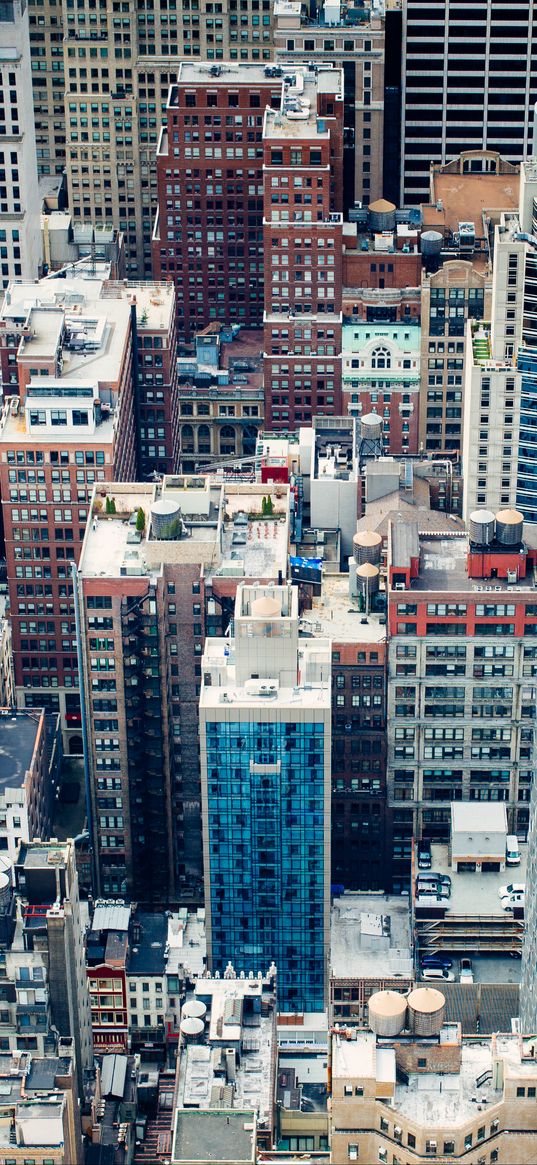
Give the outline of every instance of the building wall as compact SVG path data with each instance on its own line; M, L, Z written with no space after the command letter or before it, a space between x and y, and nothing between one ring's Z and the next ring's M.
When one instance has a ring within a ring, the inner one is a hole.
M233 385L205 388L179 385L180 438L181 446L180 464L182 472L194 472L197 465L208 465L231 456L244 457L255 452L258 432L263 429L264 411L264 396L262 388L241 388Z
M452 0L447 8L443 0L407 0L403 23L403 88L402 203L413 204L423 201L429 190L429 166L431 161L445 163L467 149L492 149L511 161L520 160L531 152L533 107L532 98L537 82L537 62L534 54L526 52L535 30L535 6L533 1L513 10L494 6L487 0L470 11ZM423 61L429 60L429 69L424 74ZM470 39L473 52L465 51Z
M478 267L468 260L455 259L445 262L437 272L430 274L424 272L421 290L422 313L421 320L421 398L419 442L425 452L441 452L454 456L462 452L465 381L465 321L469 318L475 320L488 319L490 315L491 279L486 270Z
M334 642L332 649L332 882L351 890L364 889L376 890L385 888L386 820L386 643L354 644Z
M80 576L80 602L86 678L86 694L95 842L101 891L108 896L127 892L140 901L165 905L177 894L189 893L198 899L202 876L200 789L197 711L201 654L205 633L204 597L199 563L167 564L154 576L108 577L105 582ZM96 654L111 665L109 674L91 674Z
M33 279L37 278L40 259L40 208L37 184L37 165L33 111L28 98L32 82L28 11L25 0L10 0L3 9L0 24L0 44L2 55L0 66L0 88L3 96L4 114L0 132L0 168L4 185L0 187L0 240L4 246L0 262L2 287L6 288L11 278Z
M449 593L391 594L389 599L388 708L388 803L393 823L393 879L408 877L411 837L424 835L432 840L449 840L450 803L455 800L506 802L510 831L526 836L532 770L534 706L534 624L537 608L528 595L485 593L478 600L458 591Z
M353 415L368 414L376 411L383 419L383 445L387 455L418 454L420 357L420 328L415 326L400 324L389 325L352 323L343 327L343 409Z
M122 1055L127 1052L129 1040L125 967L116 967L104 964L86 968L90 996L93 1043L96 1054L115 1051Z
M160 139L157 156L158 230L153 242L153 267L156 278L172 279L176 286L179 338L188 341L212 319L259 327L263 318L262 205L262 130L264 106L280 103L281 81L265 78L262 70L229 68L211 78L204 71L185 68L169 92L166 133ZM231 144L225 146L226 180L215 172L214 160L222 156L223 146L214 144L224 139ZM199 178L191 175L193 157L198 159ZM184 208L191 211L185 221ZM189 261L195 253L196 265Z
M345 109L344 196L346 209L358 201L368 204L383 195L384 68L384 21L376 17L353 26L351 21L330 26L286 14L275 17L274 36L274 58L286 68L306 60L318 64L333 63L345 71Z
M71 596L70 563L78 560L87 518L89 500L95 481L132 480L136 475L136 455L131 332L126 330L123 358L117 382L108 386L116 410L114 430L101 439L98 425L91 436L80 434L79 442L61 440L62 429L28 439L22 408L19 421L24 435L22 440L15 431L10 435L10 402L6 403L0 424L0 490L2 498L13 648L15 683L22 707L41 707L60 712L67 751L73 736L72 750L81 752L80 719L74 612ZM19 360L21 398L24 403L28 366Z
M208 959L210 967L223 973L230 958L237 973L272 959L278 968L278 1005L283 1011L323 1010L326 950L325 889L325 834L329 827L329 806L326 778L330 761L330 733L328 720L313 709L282 710L272 716L239 707L223 718L202 710L200 724L204 813L206 877L210 896L210 928L208 934ZM279 767L280 781L263 780L262 769L267 760ZM240 782L235 780L240 759Z
M288 133L280 133L279 120L267 119L264 134L264 166L263 253L271 256L271 264L265 264L264 306L265 394L265 418L268 429L289 430L317 415L341 415L341 383L342 167L343 105L341 93L331 93L329 102L321 92L316 94L319 118L314 124L300 122L301 132L296 134L297 122L288 122ZM310 204L316 209L302 209ZM306 193L310 188L316 195Z

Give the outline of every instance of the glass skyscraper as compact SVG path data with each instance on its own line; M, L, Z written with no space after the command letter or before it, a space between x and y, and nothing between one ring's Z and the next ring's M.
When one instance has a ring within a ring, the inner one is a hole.
M329 923L330 748L330 646L327 640L298 639L297 591L289 586L243 586L238 589L235 622L235 640L208 640L203 662L200 718L208 954L210 969L224 971L229 960L236 972L265 971L273 960L278 970L278 1008L289 1011L319 1011L325 1005Z

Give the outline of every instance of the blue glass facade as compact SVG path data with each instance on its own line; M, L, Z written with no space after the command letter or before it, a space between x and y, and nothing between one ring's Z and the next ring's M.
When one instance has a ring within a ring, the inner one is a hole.
M520 424L516 504L528 522L537 522L537 352L526 349L520 349L517 362L518 370L522 374L521 385Z
M209 838L212 969L223 971L229 959L237 972L266 970L273 959L278 969L278 1009L283 1011L322 1010L324 1006L325 953L324 914L325 882L324 830L330 826L324 819L325 772L324 767L324 724L238 721L206 723L207 773L207 819Z

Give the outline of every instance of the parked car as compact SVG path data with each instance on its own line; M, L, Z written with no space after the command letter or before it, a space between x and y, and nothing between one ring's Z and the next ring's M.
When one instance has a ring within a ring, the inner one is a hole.
M508 835L506 841L506 866L515 866L520 864L521 858L517 835Z
M418 895L426 893L438 893L445 897L451 897L451 887L443 883L433 880L418 877L416 881L416 892Z
M525 893L525 883L511 883L498 888L498 897L501 899L516 893Z
M437 981L444 981L455 982L455 977L452 971L444 969L427 968L423 970L422 975L423 980L430 981L430 980Z
M472 963L471 959L467 957L463 957L460 961L460 974L459 978L461 983L473 983L474 981Z
M524 892L517 892L503 897L500 902L501 908L505 911L510 911L516 908L520 909L524 909L525 905L525 896Z
M425 954L421 959L421 965L423 969L431 968L432 969L448 969L452 967L452 960L447 956L440 954Z
M431 869L432 864L431 847L429 840L422 840L418 842L418 868L427 870Z
M432 906L439 904L446 906L449 898L449 894L443 894L432 889L433 888L429 888L416 895L416 905L421 907Z
M451 887L451 878L447 875L432 871L428 872L418 873L418 881L425 884L430 883L439 883L439 884Z

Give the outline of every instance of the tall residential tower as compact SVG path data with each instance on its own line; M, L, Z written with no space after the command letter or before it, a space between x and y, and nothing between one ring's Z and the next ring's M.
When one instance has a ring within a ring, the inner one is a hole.
M298 591L290 585L242 585L237 591L234 639L208 639L203 659L200 710L201 767L208 952L208 966L223 973L229 960L237 972L256 970L272 960L278 967L278 1004L283 1011L321 1010L325 1004L329 920L330 852L331 653L329 640L298 638Z

